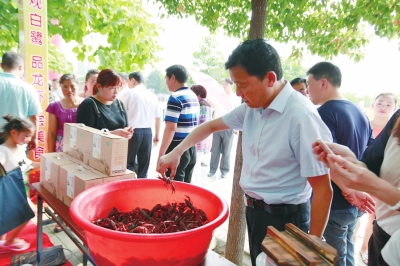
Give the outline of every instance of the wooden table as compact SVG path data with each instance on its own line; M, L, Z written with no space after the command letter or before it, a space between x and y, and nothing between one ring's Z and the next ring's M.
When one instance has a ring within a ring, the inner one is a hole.
M43 199L50 208L45 207L45 212L53 218L57 224L59 224L67 235L82 252L84 256L83 265L86 265L88 260L94 265L96 265L90 255L83 230L74 223L69 214L69 207L59 200L47 190L39 183L35 183L31 184L27 184L28 187L36 191L38 195L38 202L37 206L38 210L37 221L37 265L40 266L42 265L41 257L42 253L42 224L43 222L41 212L43 205ZM205 260L198 266L212 266L216 265L221 266L235 266L233 263L211 250L208 250Z

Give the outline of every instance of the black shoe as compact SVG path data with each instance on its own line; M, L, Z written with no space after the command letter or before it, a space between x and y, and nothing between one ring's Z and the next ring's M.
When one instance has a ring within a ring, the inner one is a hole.
M54 233L58 233L62 231L62 228L58 225L57 224L54 228Z
M202 162L201 165L202 166L206 166L204 167L208 166L206 163Z
M210 173L212 172L208 173L208 175L206 176L211 177L215 175L215 173Z

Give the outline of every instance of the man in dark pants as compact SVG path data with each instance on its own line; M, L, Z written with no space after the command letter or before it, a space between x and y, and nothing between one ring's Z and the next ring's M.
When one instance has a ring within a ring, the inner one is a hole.
M372 128L367 117L358 106L344 98L340 92L341 81L342 77L340 69L336 66L329 62L320 62L316 64L307 72L310 98L313 103L319 106L318 111L322 119L331 131L333 142L347 146L356 156L360 160L366 148L373 140ZM324 234L327 243L336 249L338 253L338 266L350 266L355 264L354 255L354 244L353 237L358 218L363 213L358 208L349 203L342 194L343 193L356 198L359 192L348 189L340 184L332 182L333 192L333 197L329 219Z
M129 170L136 171L138 178L147 178L147 174L150 163L152 145L157 145L159 141L159 135L161 120L160 118L161 114L158 105L158 99L156 95L143 86L143 79L140 72L131 72L128 77L128 89L123 90L119 96L125 107L128 117L128 125L134 128L134 133L132 137L129 141L128 156L128 161L127 165ZM152 136L152 125L155 125L155 137Z
M244 103L224 116L202 124L194 130L170 153L160 158L157 167L158 173L165 174L167 169L171 169L171 177L175 177L175 171L180 157L187 148L204 139L214 132L229 129L243 130L242 141L243 163L240 184L245 194L246 213L251 259L254 266L257 257L261 252L261 243L266 235L267 227L271 225L283 231L286 223L292 223L304 231L321 238L327 222L332 196L332 191L327 167L319 161L313 153L312 144L318 138L331 142L332 138L329 130L321 119L312 103L292 88L290 84L283 79L283 73L279 56L275 49L263 39L245 41L234 50L225 65L236 85L236 94L242 98ZM311 190L313 191L312 204L310 205Z
M208 174L208 178L214 176L219 166L221 173L221 177L225 178L230 170L230 162L234 133L234 129L227 129L229 130L220 131L213 133L213 137L211 151L210 166L210 170ZM217 114L215 118L217 118L224 115L240 105L240 99L233 91L233 81L229 78L225 78L222 83L222 87L223 87L227 97L223 100L228 102L229 110L222 110L223 107L221 105L216 111Z
M159 158L172 150L185 139L187 135L197 127L199 123L200 107L198 99L195 93L188 87L185 84L188 78L187 69L180 65L174 65L166 68L166 83L170 91L172 92L168 100L165 118L165 128L162 141L159 152ZM174 172L175 180L190 183L192 176L194 167L196 163L196 148L194 143L184 151L179 163L176 173L176 177ZM170 172L169 171L165 174L169 177Z

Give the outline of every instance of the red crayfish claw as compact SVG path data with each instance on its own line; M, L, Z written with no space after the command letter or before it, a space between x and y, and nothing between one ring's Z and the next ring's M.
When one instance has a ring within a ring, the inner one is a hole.
M176 193L175 192L175 185L173 180L168 177L166 177L158 175L157 178L164 181L165 182L164 186L168 188L168 184L169 185L171 186L172 194Z

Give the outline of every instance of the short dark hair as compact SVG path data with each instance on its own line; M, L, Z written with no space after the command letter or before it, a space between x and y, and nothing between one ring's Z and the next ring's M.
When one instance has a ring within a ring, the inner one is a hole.
M75 75L71 73L66 73L68 74L65 74L60 77L59 84L62 85L64 81L69 80L71 80L77 84L79 84L78 80ZM57 81L57 79L52 80L55 81Z
M226 79L222 80L230 84L231 85L233 85L233 81L229 78L224 78Z
M133 72L129 74L129 80L133 78L134 79L139 83L143 83L143 78L141 73L139 72Z
M327 78L328 82L337 87L341 87L341 81L342 77L340 69L335 65L329 62L319 62L312 67L307 71L307 75L313 75L314 80L319 80L323 78Z
M283 76L283 72L280 58L277 52L266 40L262 39L256 39L254 40L248 40L240 44L232 53L225 64L225 68L229 69L236 66L240 66L244 68L249 75L256 76L261 80L263 80L266 74L271 71L276 72L277 80L281 80Z
M118 73L122 79L123 80L126 82L128 82L128 74L124 72L120 72Z
M51 81L59 82L59 79L57 78L53 78Z
M195 96L200 96L202 98L207 98L207 90L201 85L193 85L191 88L191 90L197 95Z
M181 65L172 65L166 69L166 76L169 78L171 78L173 74L174 75L177 81L181 83L186 83L188 79L188 75L187 71L185 67Z
M85 81L89 81L87 80L89 79L91 75L99 74L100 72L100 70L98 69L91 69L89 70L88 71L86 75L85 80Z
M298 84L305 83L307 86L307 82L306 79L299 77L297 77L290 81L290 83L292 86L296 84Z
M13 70L17 68L21 65L23 65L24 61L23 56L15 52L7 52L3 54L2 59L2 67L6 70Z

